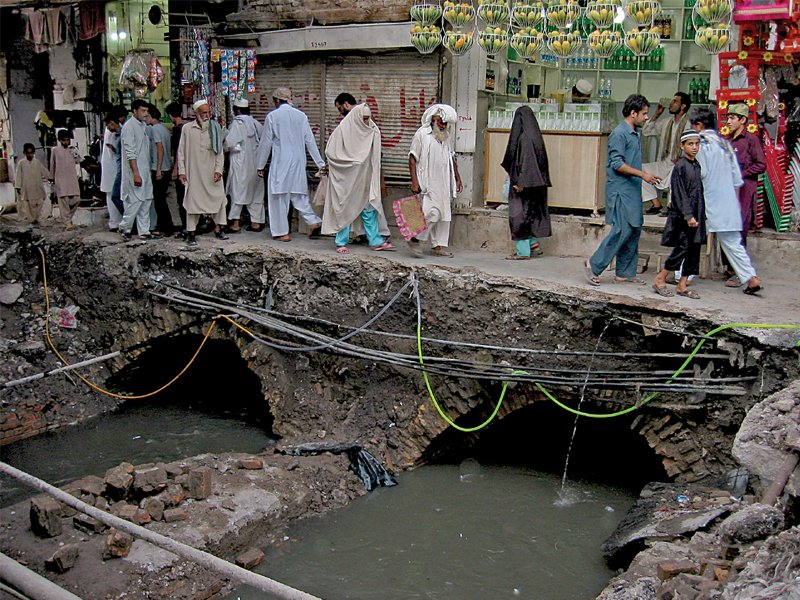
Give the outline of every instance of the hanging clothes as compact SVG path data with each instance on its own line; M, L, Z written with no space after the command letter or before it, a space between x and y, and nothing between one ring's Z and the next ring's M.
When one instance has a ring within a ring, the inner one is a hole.
M83 1L79 3L79 39L84 41L106 32L104 15L102 9L103 5L98 2Z

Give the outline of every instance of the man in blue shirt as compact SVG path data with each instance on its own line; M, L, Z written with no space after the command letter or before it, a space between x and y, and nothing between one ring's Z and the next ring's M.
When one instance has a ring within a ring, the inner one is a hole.
M644 284L644 280L636 276L638 260L638 244L643 223L643 211L641 197L641 180L654 185L660 180L656 175L642 171L642 160L640 138L638 129L648 120L649 102L644 96L635 94L627 97L622 110L623 120L609 136L608 149L606 196L606 222L613 227L591 257L584 262L584 271L587 281L594 286L599 286L601 282L599 276L616 256L616 271L615 282Z

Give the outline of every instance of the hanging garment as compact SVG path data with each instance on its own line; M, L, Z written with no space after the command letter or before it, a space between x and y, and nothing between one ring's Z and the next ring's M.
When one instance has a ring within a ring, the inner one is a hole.
M79 40L88 40L106 31L105 25L105 21L101 7L104 6L100 3L87 1L79 3Z

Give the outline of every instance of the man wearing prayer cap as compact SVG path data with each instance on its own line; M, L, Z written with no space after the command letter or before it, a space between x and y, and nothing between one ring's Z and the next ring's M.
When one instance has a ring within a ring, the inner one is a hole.
M224 162L222 133L219 124L211 118L211 110L206 99L200 99L193 104L196 119L182 128L177 158L179 179L185 187L184 208L187 214L187 243L192 246L197 244L195 233L201 215L210 215L215 223L215 236L220 239L228 239L222 228L226 225L225 209L227 200L222 180L223 166Z
M571 93L571 99L573 103L580 103L587 102L589 99L593 90L593 84L584 79L579 79L572 88Z
M453 257L452 253L448 251L451 216L451 202L462 189L462 184L455 159L455 154L453 145L457 115L455 109L445 104L434 104L425 111L422 118L422 124L413 137L409 154L409 166L412 192L420 195L423 212L428 228L416 238L409 239L409 246L413 255L417 257L423 255L419 245L419 239L431 239L431 255L443 257Z
M290 104L291 92L287 87L279 87L273 93L274 110L270 111L266 118L258 149L256 164L259 176L263 177L268 158L272 157L267 183L269 223L272 237L281 241L290 241L288 216L290 205L294 207L310 228L309 237L314 238L319 236L321 220L312 209L308 194L308 184L306 172L306 151L321 170L325 167L306 115Z
M242 98L233 101L233 112L235 116L224 141L224 150L229 153L229 168L226 191L232 200L227 220L232 221L230 233L238 233L240 229L239 221L243 207L247 207L251 222L247 229L251 231L262 231L265 221L263 178L257 176L256 155L262 132L262 125L250 115L248 99Z

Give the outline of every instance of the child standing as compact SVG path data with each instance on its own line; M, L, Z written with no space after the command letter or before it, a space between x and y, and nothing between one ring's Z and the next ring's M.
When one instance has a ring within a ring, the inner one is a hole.
M699 274L699 267L701 247L706 238L705 221L705 212L700 164L695 160L700 147L700 133L688 129L681 136L681 148L683 155L674 166L671 181L671 201L662 238L661 245L673 247L673 251L665 262L661 271L656 275L652 289L661 296L670 297L675 295L665 287L668 273L681 269L681 276L677 284L676 293L680 296L696 299L701 298L695 291L688 289L689 276Z
M27 222L34 224L38 222L46 196L44 184L49 180L50 174L44 166L35 156L35 146L30 143L25 143L23 147L24 159L17 164L15 180L15 188L17 192L17 211L21 218Z
M66 129L58 132L58 140L59 144L52 149L50 163L50 175L55 183L55 189L59 207L60 218L67 231L73 230L72 218L80 202L80 190L75 165L79 163L80 157L75 147L70 145L70 134Z

